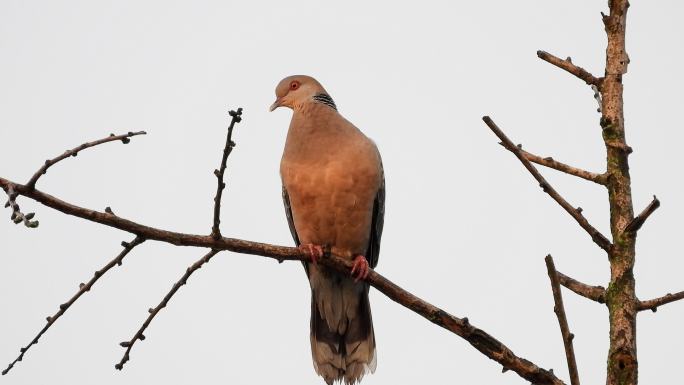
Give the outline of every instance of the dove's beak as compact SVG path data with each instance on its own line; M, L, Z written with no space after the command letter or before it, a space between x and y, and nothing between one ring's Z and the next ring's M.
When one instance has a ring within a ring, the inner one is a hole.
M281 98L277 98L274 103L270 106L269 111L271 112L277 108L281 106L282 99Z

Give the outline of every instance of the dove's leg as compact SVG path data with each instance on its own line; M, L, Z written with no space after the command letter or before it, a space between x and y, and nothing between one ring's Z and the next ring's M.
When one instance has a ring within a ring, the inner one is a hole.
M368 263L366 259L363 255L357 255L354 260L354 263L351 272L353 278L356 271L357 275L355 277L355 281L359 282L359 280L367 278L369 271L369 267Z
M322 246L318 245L310 244L303 244L298 247L302 252L303 252L311 257L313 264L317 264L318 261L324 254Z

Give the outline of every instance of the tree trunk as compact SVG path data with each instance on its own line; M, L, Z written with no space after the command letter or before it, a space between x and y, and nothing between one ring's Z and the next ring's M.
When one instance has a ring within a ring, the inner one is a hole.
M626 73L629 60L625 47L626 16L629 5L628 0L609 0L610 15L604 15L603 20L608 39L605 76L601 86L602 102L603 100L601 124L607 152L608 189L610 205L610 221L613 245L609 253L609 258L611 269L611 278L606 297L606 301L609 311L610 333L610 345L607 363L607 385L636 385L638 381L638 366L636 350L636 322L637 304L633 271L635 256L636 231L623 231L634 218L628 160L631 149L626 145L623 105L623 90L622 77Z

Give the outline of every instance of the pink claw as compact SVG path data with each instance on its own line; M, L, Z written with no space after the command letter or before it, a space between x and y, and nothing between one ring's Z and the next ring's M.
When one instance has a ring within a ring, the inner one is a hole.
M363 255L357 255L354 260L353 266L351 270L351 276L354 277L354 273L357 272L357 276L355 278L355 283L362 279L367 279L369 272L369 267L368 262Z
M324 254L322 246L318 245L310 244L303 244L299 246L299 249L303 252L307 254L311 257L313 263L317 265L318 261Z

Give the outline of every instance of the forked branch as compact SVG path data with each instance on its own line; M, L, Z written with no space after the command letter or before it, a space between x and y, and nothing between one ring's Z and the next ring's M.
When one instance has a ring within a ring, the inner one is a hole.
M224 237L217 239L210 236L173 232L144 225L116 216L81 207L68 203L50 195L0 177L0 187L6 190L11 186L20 194L61 212L132 233L149 240L155 240L176 245L203 247L215 250L226 250L272 258L278 261L284 260L311 261L299 248L281 246ZM505 345L484 331L470 324L466 318L458 318L424 301L393 283L376 272L371 271L366 281L394 301L464 339L486 356L502 365L504 369L513 371L523 378L535 384L550 384L559 385L565 384L550 371L541 368L528 360L516 355ZM343 274L350 274L352 266L350 262L336 256L328 256L318 262L324 265L330 267Z
M7 193L11 192L15 198L20 195L27 197L63 213L122 230L136 235L136 239L140 242L145 239L155 240L176 245L210 248L210 252L187 269L185 273L164 298L157 307L150 309L150 314L141 327L130 340L120 343L126 350L122 359L115 367L120 370L129 359L132 347L136 342L145 339L144 332L158 312L167 305L170 299L187 280L189 276L222 250L269 257L281 262L285 260L310 261L310 257L297 248L280 246L223 237L218 230L218 216L220 212L221 192L223 185L224 164L232 146L229 129L226 148L221 169L216 171L219 185L215 202L214 230L210 236L173 232L140 224L115 215L109 208L102 212L77 206L42 192L33 186L23 185L0 177L0 186ZM523 378L534 384L543 384L564 385L551 371L543 369L531 362L514 354L508 347L484 331L470 324L467 318L458 318L424 301L403 289L377 273L371 270L366 280L371 285L394 301L464 339L489 358L501 364L505 370L513 371ZM351 274L352 262L331 254L329 252L318 262L343 274ZM239 121L239 112L233 115L231 126ZM135 242L123 245L134 246ZM95 275L98 279L104 273ZM85 290L85 285L80 288Z
M612 245L608 239L589 223L587 219L582 214L582 210L571 205L549 184L539 172L524 155L521 148L515 145L501 130L493 121L490 117L486 116L482 119L487 125L501 141L501 144L507 149L515 154L525 167L539 183L540 187L574 218L578 223L591 237L594 242L605 251L609 252Z
M560 287L559 278L551 255L547 255L545 259L548 274L550 279L552 291L554 299L554 312L556 315L559 323L565 350L569 373L572 385L579 385L579 378L573 344L574 335L570 332L565 311Z
M542 157L531 153L521 149L521 152L525 158L531 162L560 171L564 173L578 177L601 185L606 185L607 181L607 175L591 172L568 165L557 161L550 157Z

